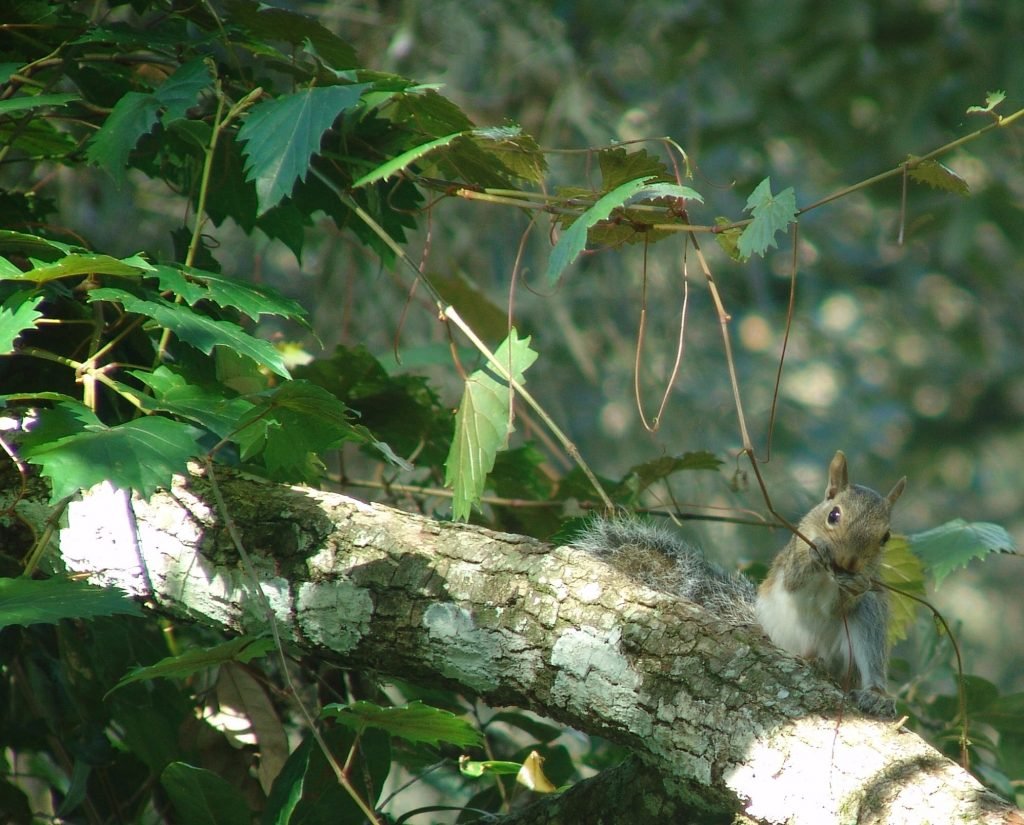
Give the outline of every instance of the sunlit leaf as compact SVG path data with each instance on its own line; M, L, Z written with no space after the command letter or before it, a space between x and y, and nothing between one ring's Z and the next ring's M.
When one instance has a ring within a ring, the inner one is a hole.
M912 552L906 536L894 535L885 546L881 575L882 581L899 591L920 598L925 597L924 574L924 567L919 557ZM920 604L913 599L898 592L889 591L890 610L887 637L890 646L905 638L917 615Z
M199 453L198 442L203 432L189 425L156 416L151 416L110 427L90 425L83 431L53 441L39 443L23 451L27 462L41 466L41 473L50 480L53 501L57 500L105 480L119 488L135 490L144 497L150 496L158 487L169 486L173 474L185 471L187 461Z
M1005 99L1006 95L1005 91L999 90L992 92L988 92L984 106L971 106L966 109L966 114L985 114L992 113Z
M993 523L971 522L958 518L930 530L908 536L911 547L930 570L937 588L949 573L966 565L972 560L984 557L992 553L1016 553L1014 541L1005 528Z
M0 307L0 356L14 351L17 339L26 331L35 328L35 322L44 315L37 309L45 296L33 291L20 291L9 296Z
M296 181L306 177L312 156L319 151L323 135L341 113L358 105L361 94L368 84L313 87L261 103L251 109L237 137L246 144L242 152L246 158L246 179L255 182L259 204L259 213L263 214L291 193Z
M152 318L156 323L172 332L184 342L209 355L215 346L226 346L264 365L278 375L288 378L289 374L278 350L267 341L253 337L233 322L212 319L195 311L189 306L162 300L158 301L141 299L126 291L114 288L102 287L89 292L89 301L105 300L119 303L128 311Z
M358 188L390 177L408 166L432 151L447 145L463 133L457 132L428 142L419 146L414 147L382 164L353 183L351 188Z
M794 190L789 188L777 194L772 194L770 178L765 178L748 198L744 211L750 212L753 216L753 220L743 231L738 240L737 249L744 260L754 254L763 255L769 247L776 247L775 234L785 230L796 218L796 203Z
M266 637L257 638L242 636L211 647L190 649L176 656L170 656L150 666L135 668L121 679L107 694L134 682L158 678L184 678L204 669L231 661L235 661L244 663L263 656L275 648L273 639Z
M453 517L457 520L466 520L469 516L472 505L479 500L498 451L506 446L510 431L510 416L511 390L507 383L495 379L486 370L477 370L467 378L462 399L455 419L455 435L446 463L445 485L453 489ZM496 360L507 368L515 380L521 383L523 372L537 359L537 353L529 348L529 337L520 340L514 328L495 353Z
M306 310L297 302L282 296L270 288L262 285L258 286L222 274L205 271L194 267L158 265L153 269L162 291L171 291L192 306L200 301L209 301L221 307L233 307L255 321L264 315L276 315L308 326Z
M321 713L321 718L332 718L337 722L359 731L369 728L378 728L393 736L412 742L422 742L438 745L443 741L462 746L476 746L482 742L482 734L473 725L449 712L428 706L417 700L401 707L382 707L366 701L357 701L347 706L334 704L326 706Z
M149 93L129 92L120 98L98 132L90 140L86 154L87 162L104 167L118 186L123 185L130 154L142 136L149 133L157 123L161 104L155 96Z

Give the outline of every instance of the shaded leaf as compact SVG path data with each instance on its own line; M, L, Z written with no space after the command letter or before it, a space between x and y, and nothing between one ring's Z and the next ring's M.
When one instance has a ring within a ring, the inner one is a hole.
M200 93L211 85L209 68L205 60L197 58L183 64L154 91L153 95L164 110L160 119L164 126L186 117L187 111L198 103Z
M252 411L254 404L244 398L226 396L223 392L190 384L182 377L164 365L151 372L139 370L129 372L152 391L151 396L120 384L120 390L149 412L163 411L195 422L222 438L232 435L238 428L242 419Z
M319 151L323 135L341 113L359 104L361 93L369 84L354 84L311 88L261 103L251 109L238 135L238 139L246 144L242 152L246 158L246 179L255 182L260 214L265 213L291 193L295 182L306 177L312 155Z
M252 817L245 799L241 792L232 784L211 771L180 762L173 762L167 766L161 774L160 781L179 816L180 821L196 825L251 825Z
M185 471L188 460L200 452L197 445L202 432L189 425L154 415L107 428L102 425L89 425L81 432L49 442L39 443L23 451L26 460L41 467L41 473L50 480L53 500L57 500L105 480L110 481L115 487L134 490L147 498L159 487L169 485L173 474Z
M743 232L742 228L736 227L731 228L720 232L715 233L715 238L718 244L732 260L739 262L745 260L739 250L739 240ZM715 218L715 223L717 227L729 226L734 222L728 218L720 216Z
M673 181L674 179L664 162L651 154L645 149L629 152L622 146L599 151L598 160L602 176L602 191L608 192L622 185L641 178L658 181Z
M320 718L333 718L337 722L361 732L367 728L376 728L410 742L423 742L438 745L443 741L462 746L474 746L482 743L482 734L468 722L447 711L431 707L416 700L402 707L382 707L366 701L357 701L347 706L336 704L325 706Z
M26 95L0 100L0 116L22 111L28 111L36 108L62 106L79 99L78 95L61 93L54 94Z
M909 168L909 174L912 179L920 183L924 183L934 188L965 196L970 194L969 186L965 180L947 167L935 160L924 160Z
M775 234L785 230L796 218L795 191L791 187L773 196L771 190L770 178L765 178L748 198L744 211L750 212L753 216L753 220L743 231L738 240L737 249L744 260L754 254L763 255L769 247L776 247Z
M498 160L502 167L515 176L538 184L542 183L547 169L547 164L543 153L533 137L524 133L519 126L505 126L473 129L472 139L481 150Z
M86 582L60 578L37 580L22 578L0 578L0 628L12 625L52 624L64 619L82 619L119 614L142 616L142 610L120 590L95 586Z
M135 668L121 679L107 694L134 682L158 678L184 678L204 669L231 661L235 661L244 663L265 655L274 649L273 639L266 637L257 638L242 636L208 648L192 649L176 656L167 657L150 666Z
M680 456L663 456L631 467L619 486L628 488L633 495L639 494L655 483L677 472L688 470L716 470L724 463L716 456L706 450L696 452L688 452Z
M958 518L930 530L907 537L913 550L924 562L939 587L947 575L957 569L966 566L971 560L984 557L991 553L1016 553L1015 543L1004 527L996 524L981 522L969 522Z
M123 185L130 154L142 136L149 133L157 123L161 102L150 93L128 92L120 98L101 128L90 140L86 155L87 162L105 168L118 186Z

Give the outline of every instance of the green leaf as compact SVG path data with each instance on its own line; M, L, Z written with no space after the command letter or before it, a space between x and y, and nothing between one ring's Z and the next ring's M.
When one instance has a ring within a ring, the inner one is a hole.
M150 132L157 122L161 104L157 97L149 93L128 92L119 100L99 131L90 140L86 156L87 162L106 168L119 187L123 184L130 154L142 137Z
M120 289L104 287L89 291L89 301L105 300L120 303L125 310L152 318L156 323L172 332L182 341L209 355L215 346L225 346L265 366L282 377L289 377L289 373L278 350L268 342L250 335L238 325L228 321L215 320L200 314L187 306L163 300L153 301L138 298L130 293Z
M179 821L195 825L251 825L252 815L241 791L232 784L211 771L195 767L182 762L173 762L167 766L161 774L160 781L177 812Z
M274 642L272 638L262 636L257 638L242 636L211 647L189 650L179 655L165 658L150 666L136 668L122 678L107 694L134 682L158 678L184 678L202 670L232 661L245 663L265 655L274 649Z
M894 534L884 548L882 570L882 581L897 590L889 592L890 609L887 637L890 646L907 637L909 629L915 621L920 605L912 597L925 598L924 568L920 558L911 551L907 537Z
M58 94L43 94L32 96L19 96L0 101L0 116L6 115L16 112L32 110L37 108L63 106L70 102L81 99L76 95L72 94L56 93Z
M748 199L744 211L751 212L754 220L742 231L737 247L741 256L746 259L755 254L762 256L769 247L776 247L775 234L785 230L796 218L797 211L794 191L791 187L773 196L771 190L770 178L765 178L755 189Z
M41 466L43 475L50 479L54 501L105 480L120 488L129 488L148 498L158 487L169 486L173 474L184 471L188 460L201 452L197 443L203 432L189 425L155 415L107 428L101 425L88 425L84 431L49 442L37 444L23 451L27 461Z
M477 760L461 760L459 766L461 774L471 778L480 778L486 775L517 775L522 768L522 764L516 762L496 760L481 761Z
M969 186L965 180L947 167L935 160L925 160L917 163L909 169L909 174L912 179L920 183L924 183L933 188L965 196L970 194Z
M513 175L537 184L543 183L547 165L544 155L534 138L524 133L519 126L475 128L471 134L472 140L483 152L499 161L501 165Z
M393 736L415 743L427 743L437 746L442 741L461 746L476 746L482 743L482 734L468 722L447 711L433 708L417 700L401 707L382 707L366 701L357 701L347 706L335 704L326 706L321 713L321 718L333 718L337 722L361 732L367 728L377 728Z
M433 150L447 145L462 134L461 131L436 139L408 150L379 166L353 183L352 188L358 188L390 177L405 168Z
M707 450L697 452L688 452L680 456L665 456L632 466L619 486L630 490L633 495L637 495L656 483L680 471L695 470L716 470L724 463L716 456Z
M255 182L259 205L259 215L266 212L291 193L296 180L305 180L312 155L319 151L323 135L341 113L358 105L361 93L369 84L353 84L310 88L259 104L251 110L238 135L238 139L246 143L243 153L246 158L246 180Z
M242 447L242 456L246 461L260 454L273 477L281 479L303 478L310 455L338 447L344 440L373 441L372 436L351 423L349 408L328 391L305 380L291 380L265 395L238 424L239 429L235 438Z
M991 553L1016 553L1016 549L1012 538L1004 528L997 524L981 522L969 522L958 518L930 530L908 536L912 549L925 563L935 580L936 589L947 575L957 569L966 566L971 560L984 557Z
M985 114L992 113L1005 99L1006 95L1005 91L999 90L992 92L988 92L986 97L985 106L972 106L966 109L966 114Z
M308 328L307 312L299 303L278 294L268 287L251 285L237 279L191 267L158 265L153 269L162 291L170 291L185 300L190 306L205 300L224 308L231 306L255 321L264 315L275 315L300 323Z
M210 86L211 80L208 66L205 60L197 58L183 64L154 91L153 95L164 110L161 116L161 122L166 126L174 121L185 118L188 110L197 104L201 92Z
M615 147L600 151L598 158L602 176L602 190L606 192L637 179L664 181L675 180L664 162L651 154L645 149L629 152L623 147Z
M477 370L467 378L462 399L455 420L455 435L446 462L445 486L453 488L453 518L460 521L468 519L472 505L479 500L498 451L506 446L511 431L510 416L511 390L507 383L496 381L486 370ZM518 383L522 383L522 374L537 359L537 353L529 348L529 337L521 340L513 327L508 337L495 353L495 360L504 366Z
M5 355L14 351L16 342L20 335L27 330L35 328L35 322L44 315L37 308L45 296L34 291L24 290L10 295L0 306L0 355Z
M743 230L737 227L733 227L722 231L715 233L715 239L719 245L731 259L738 262L745 260L739 251L738 244ZM715 217L715 223L717 227L729 226L734 223L731 219L721 216Z
M1007 733L1024 734L1024 693L1019 692L1002 696L996 696L984 709L971 714L972 721L993 726L1001 734Z
M254 404L244 398L225 396L223 391L205 388L190 384L181 376L162 365L152 372L130 370L130 374L152 390L152 397L120 384L118 388L149 412L164 411L199 424L221 438L229 437L237 430L242 419L253 410Z
M122 592L114 588L103 588L85 582L61 578L52 578L43 580L0 578L0 628L12 625L52 624L64 619L82 619L119 614L142 616L142 610Z
M546 275L548 282L553 285L557 282L563 272L579 255L586 247L588 229L600 221L608 218L612 211L621 206L652 180L651 178L640 178L624 183L599 199L596 203L577 218L567 230L563 232L550 255Z
M42 283L62 278L94 274L101 274L128 277L136 276L149 272L152 268L145 260L138 256L127 259L118 259L103 254L81 253L71 253L54 262L35 266L31 269L14 275L0 276L7 280L21 280Z

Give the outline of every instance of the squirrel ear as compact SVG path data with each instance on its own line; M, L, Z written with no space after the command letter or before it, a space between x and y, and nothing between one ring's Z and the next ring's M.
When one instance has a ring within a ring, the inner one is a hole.
M849 486L847 464L845 454L841 451L837 451L829 467L829 476L828 485L826 489L826 499L831 499L844 490Z
M906 484L906 477L904 476L897 482L886 497L886 500L891 508L900 496L905 488Z

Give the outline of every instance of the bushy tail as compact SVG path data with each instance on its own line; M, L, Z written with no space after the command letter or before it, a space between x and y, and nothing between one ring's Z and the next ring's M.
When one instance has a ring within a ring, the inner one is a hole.
M756 624L755 608L756 591L751 581L739 573L728 573L718 565L706 560L700 551L689 546L666 528L633 518L615 519L594 518L571 545L602 559L636 580L653 589L676 594L702 606L725 621L735 624Z

